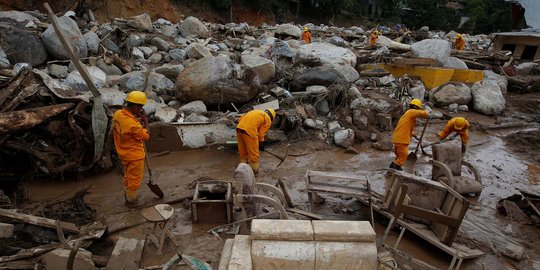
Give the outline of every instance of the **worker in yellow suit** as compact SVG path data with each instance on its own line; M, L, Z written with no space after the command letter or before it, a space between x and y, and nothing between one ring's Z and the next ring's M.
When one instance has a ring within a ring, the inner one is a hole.
M370 46L374 46L377 42L379 34L380 34L379 31L375 30L371 32L369 43Z
M302 35L302 40L307 44L311 43L311 34L308 28L306 27L304 27Z
M271 109L264 110L253 110L245 114L241 117L237 126L237 131L238 149L240 157L240 163L249 163L250 166L255 174L258 174L260 163L259 159L260 155L259 150L264 151L264 146L263 144L265 136L276 116L275 110Z
M140 91L131 91L126 98L126 104L124 108L115 112L113 118L113 136L116 150L119 157L121 159L124 170L124 181L126 203L131 204L136 202L140 185L144 176L144 164L145 152L143 142L149 139L149 133L147 129L148 121L146 114L142 108L146 104L147 98L145 93ZM141 121L136 117L140 117Z
M444 129L437 134L440 140L444 140L447 136L454 132L460 136L462 145L461 150L462 154L465 154L467 147L469 136L468 130L470 126L469 122L465 118L461 117L454 117L448 121Z
M395 161L390 164L390 168L394 169L401 170L403 165L407 160L408 154L408 145L410 144L410 140L411 136L416 137L414 134L414 128L416 124L416 120L418 117L425 118L429 117L429 113L422 108L422 102L418 99L413 99L409 104L409 108L401 117L393 133L393 137L394 151L396 157Z
M454 43L454 48L457 50L464 50L465 46L465 41L462 35L458 33L455 38Z

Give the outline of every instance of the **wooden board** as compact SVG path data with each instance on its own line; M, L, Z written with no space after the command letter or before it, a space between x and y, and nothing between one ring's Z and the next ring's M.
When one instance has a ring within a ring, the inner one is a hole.
M312 176L310 177L317 176L331 178L336 178L348 180L353 180L367 182L367 179L363 177L352 175L348 175L340 173L336 173L326 172L307 170L307 176Z
M115 246L108 263L106 269L109 270L116 270L120 269L125 270L138 270L144 246L145 240L143 239L137 239L122 237L120 237Z
M45 218L21 213L18 213L4 209L0 209L0 217L4 217L19 222L55 229L56 227L56 221L52 219ZM63 231L77 234L80 232L78 227L72 223L60 221L60 226Z

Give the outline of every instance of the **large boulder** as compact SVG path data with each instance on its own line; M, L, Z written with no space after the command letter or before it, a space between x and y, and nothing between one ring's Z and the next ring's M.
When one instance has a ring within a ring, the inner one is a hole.
M334 133L334 138L335 144L342 147L347 148L353 145L355 137L354 131L351 129L343 129L345 130L340 130Z
M201 21L197 18L191 16L187 18L180 24L179 28L180 34L184 37L199 37L206 38L210 36L210 32L208 30Z
M411 45L411 52L414 57L427 58L433 59L437 60L439 64L444 65L449 57L452 49L451 45L448 41L440 39L426 39L419 42L415 43Z
M37 22L40 20L35 17L27 13L19 11L11 10L13 11L0 11L0 19L6 18L14 20L18 22L25 22L32 21Z
M505 107L505 99L498 85L485 80L480 82L475 83L471 88L472 97L473 101L473 106L474 110L483 114L490 115L499 115L504 111Z
M356 65L356 55L351 50L333 45L329 43L321 43L316 42L308 44L302 45L293 59L293 63L298 63L310 66L317 65L326 65L331 66L339 72L346 78L348 82L354 82L359 78L359 74L354 68Z
M149 72L146 84L146 88L144 88L145 84L146 72L139 71L135 71L122 75L120 80L120 84L121 88L129 90L138 90L147 92L151 90L159 94L172 91L174 88L174 83L169 79L163 75L155 72Z
M259 79L251 69L245 69L237 65L229 58L220 56L216 57L211 56L203 58L192 63L183 70L178 77L175 88L176 94L179 99L184 102L199 100L207 104L227 104L231 102L236 102L241 103L249 101L257 95L260 84Z
M84 37L87 45L88 51L91 54L97 54L99 51L99 45L101 41L101 40L98 35L94 32L92 31L88 31L88 32L84 34Z
M79 93L83 93L89 90L86 83L78 71L75 70L68 74L68 75L63 83L71 87L74 91ZM86 67L87 72L97 88L102 88L107 86L106 79L107 75L99 68L94 66L89 66L91 67Z
M156 113L155 111L154 117L159 121L166 123L170 123L176 119L178 113L176 109L164 106L164 107L157 108Z
M186 48L187 54L190 59L194 59L196 60L200 59L204 57L212 56L212 55L209 49L203 45L199 43L192 43Z
M508 81L506 77L501 75L499 75L494 72L490 70L485 70L484 72L484 76L483 83L486 84L493 84L498 86L502 94L506 94L507 92Z
M275 64L270 60L256 55L251 55L242 55L241 58L242 64L243 64L250 68L256 73L259 78L261 83L263 84L269 81L274 77L276 72L275 68Z
M468 104L471 100L471 89L466 85L462 83L456 82L452 82L450 83L444 84L429 92L430 100L432 102L437 106L446 106L451 104L456 103L460 105L464 105Z
M347 82L344 76L332 67L325 66L321 66L304 70L304 71L295 77L291 85L293 91L304 91L307 86L316 85L329 86L333 84L342 84Z
M130 26L137 29L148 32L152 32L153 29L152 24L151 17L146 13L139 15L129 18L127 22L129 26Z
M203 101L198 100L196 101L190 102L180 107L179 110L187 114L196 113L205 113L207 112L207 108Z
M68 17L58 17L59 26L63 34L70 44L75 54L81 58L87 57L87 45L85 39L80 30L76 22L72 19ZM45 46L48 52L56 59L65 60L69 59L69 56L67 52L60 41L53 28L52 24L47 27L47 28L42 35L42 39Z
M448 57L445 62L444 61L443 67L455 69L468 69L468 68L465 62L462 60L458 58L454 57Z
M154 70L155 72L163 75L175 82L178 76L184 68L184 66L180 64L166 64L164 65L159 67Z
M296 38L300 38L302 33L302 31L299 27L292 24L282 24L276 26L275 34L282 35L291 36Z
M101 94L102 100L104 105L108 107L115 106L122 106L124 103L127 96L127 94L117 89L111 88L100 88L102 89L98 89Z
M0 21L0 46L3 50L11 64L22 63L29 63L33 66L39 66L47 60L47 51L38 35L35 33L27 30L21 25L15 23Z

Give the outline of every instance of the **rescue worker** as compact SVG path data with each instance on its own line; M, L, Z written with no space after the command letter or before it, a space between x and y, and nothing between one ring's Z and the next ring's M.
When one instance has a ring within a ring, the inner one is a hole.
M237 131L238 149L240 157L240 163L249 163L250 166L255 174L258 174L260 163L259 159L260 155L259 150L264 151L264 146L263 144L265 136L276 116L275 110L271 109L264 110L253 110L243 115L240 119L236 129Z
M115 112L113 118L113 136L116 150L119 157L121 159L124 170L124 181L126 203L131 204L136 203L138 190L144 176L144 162L145 152L143 142L149 139L149 133L147 129L148 120L143 108L147 101L146 93L139 91L133 91L127 94L125 107Z
M465 46L465 41L462 35L458 33L454 41L454 48L457 50L464 50Z
M425 118L429 117L429 113L422 108L422 102L418 99L413 99L409 104L409 108L401 117L393 133L393 137L394 151L396 157L395 161L390 164L390 168L394 169L401 170L403 165L407 160L408 154L408 145L410 144L410 140L411 136L416 137L414 134L414 128L416 124L416 120L418 117Z
M369 43L370 46L374 46L377 42L379 34L380 34L379 31L375 30L371 32Z
M453 132L460 136L462 145L461 146L461 150L462 154L465 154L467 147L469 136L468 130L470 126L469 122L465 118L461 117L454 117L448 121L446 125L443 130L438 133L437 134L440 140L443 140L449 135Z
M311 41L311 34L308 28L306 27L304 27L302 35L302 37L301 37L303 41L307 44L309 44Z

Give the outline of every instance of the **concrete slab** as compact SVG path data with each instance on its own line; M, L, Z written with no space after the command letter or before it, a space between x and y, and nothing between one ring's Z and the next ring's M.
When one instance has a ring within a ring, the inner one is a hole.
M368 221L349 221L327 220L312 220L314 235L314 240L318 241L353 242L364 242L375 243L376 235L371 225Z
M313 228L310 221L306 220L278 220L260 219L252 220L251 231L251 238L254 240L274 240L297 241L313 241Z
M375 243L345 242L316 242L316 252L315 269L320 270L332 269L333 270L373 270L377 269L377 251Z
M234 239L226 239L223 247L219 264L218 269L219 270L228 270L228 267L232 253L233 243L234 245Z
M315 242L309 241L280 241L258 240L252 240L251 258L253 262L253 270L266 270L285 269L304 270L315 269Z
M245 235L238 235L235 236L230 259L229 261L228 270L252 270L251 248L251 241L249 236Z

